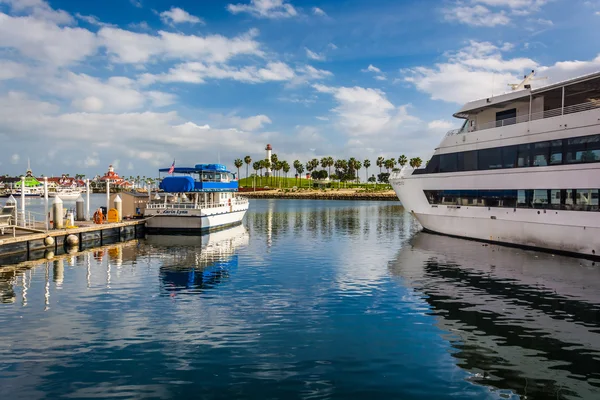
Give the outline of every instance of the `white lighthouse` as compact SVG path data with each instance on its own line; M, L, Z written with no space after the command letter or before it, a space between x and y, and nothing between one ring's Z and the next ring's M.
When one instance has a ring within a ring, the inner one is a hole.
M268 143L265 149L266 151L266 159L270 161L268 162L271 162L272 148L273 147L269 144ZM271 174L271 168L269 167L270 168L266 168L266 176L270 176Z

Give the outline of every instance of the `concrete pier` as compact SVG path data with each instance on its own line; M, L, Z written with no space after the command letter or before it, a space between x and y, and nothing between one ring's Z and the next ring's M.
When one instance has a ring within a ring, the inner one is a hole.
M78 236L78 250L100 246L105 244L128 240L139 237L145 233L145 220L141 219L116 223L102 224L87 223L73 229L58 229L45 232L41 230L27 229L18 229L14 237L10 234L0 235L0 265L33 260L43 258L47 252L51 251L57 254L64 252L67 247L67 238L71 235Z

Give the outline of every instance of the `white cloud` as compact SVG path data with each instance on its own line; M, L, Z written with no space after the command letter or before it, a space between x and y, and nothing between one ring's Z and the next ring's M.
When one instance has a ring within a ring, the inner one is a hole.
M325 59L325 55L323 54L316 53L307 48L305 48L306 52L306 54L310 59L320 61L324 61Z
M370 72L381 73L381 71L380 69L376 67L371 64L365 69L361 70L363 72Z
M527 15L531 13L539 11L540 8L548 2L548 0L473 0L473 3L478 3L493 7L500 7L507 8L511 10L513 14L518 15Z
M317 84L313 86L318 92L331 94L337 102L337 107L332 110L336 117L336 122L341 130L351 136L358 136L379 134L390 129L396 128L403 123L418 120L407 113L407 106L395 107L381 90L361 87L331 87Z
M142 1L140 0L130 0L130 3L134 6L138 8L142 8L143 6Z
M98 166L100 162L97 152L92 152L92 154L87 156L83 163L83 164L86 168Z
M451 122L444 120L434 120L428 123L428 128L432 130L447 131L453 128L455 124Z
M313 14L319 16L327 16L326 12L322 10L323 9L317 7L313 7L312 10Z
M194 16L190 14L186 11L180 8L176 7L172 7L170 10L160 13L161 20L166 24L175 24L186 23L195 24L199 23L204 24L204 21L198 17Z
M70 25L76 22L70 14L62 10L53 10L46 1L42 0L0 0L0 4L4 3L10 5L12 13L26 13L37 19L52 22L61 25Z
M255 30L251 30L247 33L230 39L220 35L208 35L204 37L199 36L159 31L157 36L114 28L102 28L98 33L99 38L115 62L124 63L144 63L155 57L163 57L173 59L201 60L209 62L224 62L236 56L243 55L263 56L259 43L253 39L259 32Z
M19 154L13 154L11 157L11 162L12 164L16 164L20 161L20 157Z
M200 62L190 62L177 65L171 69L166 73L156 75L150 74L143 74L140 78L140 84L147 85L157 82L179 82L200 84L205 82L210 79L228 79L248 83L258 83L272 81L288 81L295 77L294 71L286 64L282 62L269 62L264 68L259 68L252 66L248 66L239 68L221 64L208 64Z
M97 44L95 34L83 28L59 27L55 23L37 19L31 16L21 17L12 17L0 12L0 47L4 47L16 49L23 55L32 59L45 62L51 65L60 66L72 64L83 60L96 52Z
M337 47L334 43L329 43L328 46L330 49L334 50L338 49L338 45Z
M96 16L90 15L83 15L79 13L76 13L75 16L79 19L86 22L91 25L102 27L107 26L114 26L114 25L100 21Z
M134 166L132 162L128 162L127 169L127 170L131 171L134 170Z
M68 72L63 76L47 79L42 86L49 94L71 100L71 105L76 109L88 112L115 112L135 110L151 105L159 107L170 104L174 101L174 97L169 94L158 92L143 92L137 89L137 82L129 78L116 76L103 81L97 78L84 74L79 74Z
M232 14L248 13L256 17L263 18L272 18L272 19L293 17L298 15L297 10L289 3L284 0L250 0L250 4L230 4L226 7Z
M0 60L0 81L4 80L8 80L12 79L25 77L27 73L28 67L24 65L12 61L4 60Z
M437 64L432 67L418 67L402 71L405 75L404 80L414 85L419 90L429 94L432 99L458 103L462 103L500 93L507 92L509 83L519 82L523 79L519 77L523 71L537 68L536 61L526 58L504 59L502 51L513 47L505 44L500 47L488 42L481 42L471 41L469 45L455 53L446 53L447 62Z
M243 118L235 115L231 116L223 116L217 115L213 117L219 121L220 125L225 126L238 128L244 131L256 131L262 129L266 125L272 123L271 119L265 115L258 115L246 118Z
M361 72L372 72L376 74L374 77L374 79L381 81L385 81L387 79L380 69L370 64L366 69L362 69Z
M457 5L443 10L445 20L474 26L489 27L493 27L499 25L506 25L511 21L504 11L494 12L482 5L462 5L462 3L458 3Z

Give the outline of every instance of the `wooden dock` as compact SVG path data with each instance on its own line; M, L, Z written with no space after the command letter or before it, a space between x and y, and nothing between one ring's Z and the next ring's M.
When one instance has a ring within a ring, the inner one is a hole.
M145 219L139 219L115 223L95 224L89 221L77 222L78 227L47 231L36 229L17 228L13 237L12 228L6 230L4 235L0 235L0 266L7 264L13 264L21 262L34 260L56 254L63 254L69 249L81 250L101 246L106 244L129 240L140 237L144 234ZM79 244L73 246L67 246L67 238L71 235L75 235Z

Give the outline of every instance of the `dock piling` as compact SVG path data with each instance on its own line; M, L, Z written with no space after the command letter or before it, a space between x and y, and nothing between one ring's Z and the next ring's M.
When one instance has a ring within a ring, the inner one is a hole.
M44 194L45 214L45 218L44 216L45 224L45 230L48 231L49 229L49 220L48 199L48 178L44 176Z
M63 203L60 197L56 196L52 206L53 208L53 213L54 229L63 229L64 224L63 217Z
M24 227L26 226L25 213L25 177L21 177L21 214L22 212L21 226Z
M76 201L76 220L79 221L83 221L85 220L84 209L84 201L82 196L79 196Z
M88 221L91 219L90 210L90 182L89 178L87 179L86 180L86 221Z
M121 197L117 194L114 200L114 207L117 211L117 222L122 222L122 201Z

